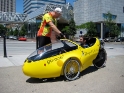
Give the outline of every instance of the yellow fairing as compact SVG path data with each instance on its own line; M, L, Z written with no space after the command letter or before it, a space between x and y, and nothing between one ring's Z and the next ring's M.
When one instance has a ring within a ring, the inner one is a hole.
M62 66L60 66L64 63L59 59L56 59L58 60L53 62L51 61L59 57L63 57L61 56L57 56L55 57L49 58L42 60L41 60L34 62L28 63L28 61L25 62L23 66L23 70L24 74L30 76L30 77L45 78L54 77L59 76L60 71ZM47 62L50 61L52 62Z
M32 62L28 62L28 61L27 59L23 66L23 73L28 76L32 77L41 78L46 78L57 77L61 75L62 74L62 70L64 63L68 58L72 57L76 57L80 59L81 56L79 50L73 50L73 54L72 55L72 51L71 51L67 53L65 53L52 57L46 59L33 62L32 60ZM76 56L74 55L77 54Z
M91 65L92 65L92 62L96 57L99 51L100 45L100 43L98 39L96 39L96 41L94 45L87 48L83 48L76 43L69 40L68 41L76 45L77 47L78 45L78 48L74 50L67 52L54 56L50 57L40 60L36 61L32 61L26 60L23 65L22 69L24 74L31 77L38 78L45 78L60 77L58 76L63 75L63 68L65 64L70 58L74 58L77 59L80 64L80 71L84 70L85 69Z
M81 50L83 53L82 59L81 57L83 67L82 70L83 70L92 65L93 60L95 59L99 51L100 45L99 40L97 39L95 44L92 46L88 48L81 48Z

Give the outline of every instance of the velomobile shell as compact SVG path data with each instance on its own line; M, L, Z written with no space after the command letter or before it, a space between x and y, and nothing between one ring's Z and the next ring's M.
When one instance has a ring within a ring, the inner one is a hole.
M76 43L69 40L64 39L66 40L64 41L68 41L74 44L77 48L74 48L73 50L65 52L65 53L60 54L48 57L43 59L35 60L31 60L27 58L24 63L22 69L24 74L31 77L38 78L47 78L58 77L63 74L63 67L66 61L70 58L76 58L79 62L81 67L81 71L85 69L91 65L92 65L92 62L96 57L99 51L100 44L98 39L95 39L95 44L92 46L88 48L83 48Z
M52 57L37 61L33 62L34 61L30 62L27 60L25 62L23 66L23 73L26 75L31 77L44 78L56 77L61 75L63 66L67 59L73 57L75 57L79 59L81 58L81 52L79 50L75 50L65 53ZM76 54L78 55L75 55Z

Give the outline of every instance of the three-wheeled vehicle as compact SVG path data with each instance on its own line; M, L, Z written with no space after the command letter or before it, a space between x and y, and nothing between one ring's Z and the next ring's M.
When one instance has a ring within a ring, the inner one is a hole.
M104 48L104 44L97 38L89 38L91 39L87 40L88 47L86 48L85 48L81 46L77 43L67 39L61 39L55 42L39 48L29 55L26 59L23 65L22 69L24 74L30 77L35 78L53 78L58 77L62 75L64 75L67 80L74 80L78 78L81 72L93 64L96 68L101 68L105 65L107 57L107 56L106 52Z

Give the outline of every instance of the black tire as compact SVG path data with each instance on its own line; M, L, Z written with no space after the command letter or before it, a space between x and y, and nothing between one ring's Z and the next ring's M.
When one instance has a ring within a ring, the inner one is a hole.
M106 66L107 54L105 49L100 49L98 54L96 58L93 62L93 64L97 69L98 67L98 69L103 67Z
M63 72L66 79L67 80L72 81L78 78L79 78L80 72L80 62L79 64L78 60L74 59L70 59L65 63L64 67Z

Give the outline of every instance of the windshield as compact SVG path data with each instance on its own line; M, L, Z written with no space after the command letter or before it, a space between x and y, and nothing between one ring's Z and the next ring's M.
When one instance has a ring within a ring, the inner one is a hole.
M61 40L54 43L51 43L40 48L36 50L31 54L28 56L28 60L30 60L34 61L46 58L53 56L54 56L58 55L62 48L63 49L69 49L66 51L70 51L76 49L77 49L78 46L72 43L67 40Z

